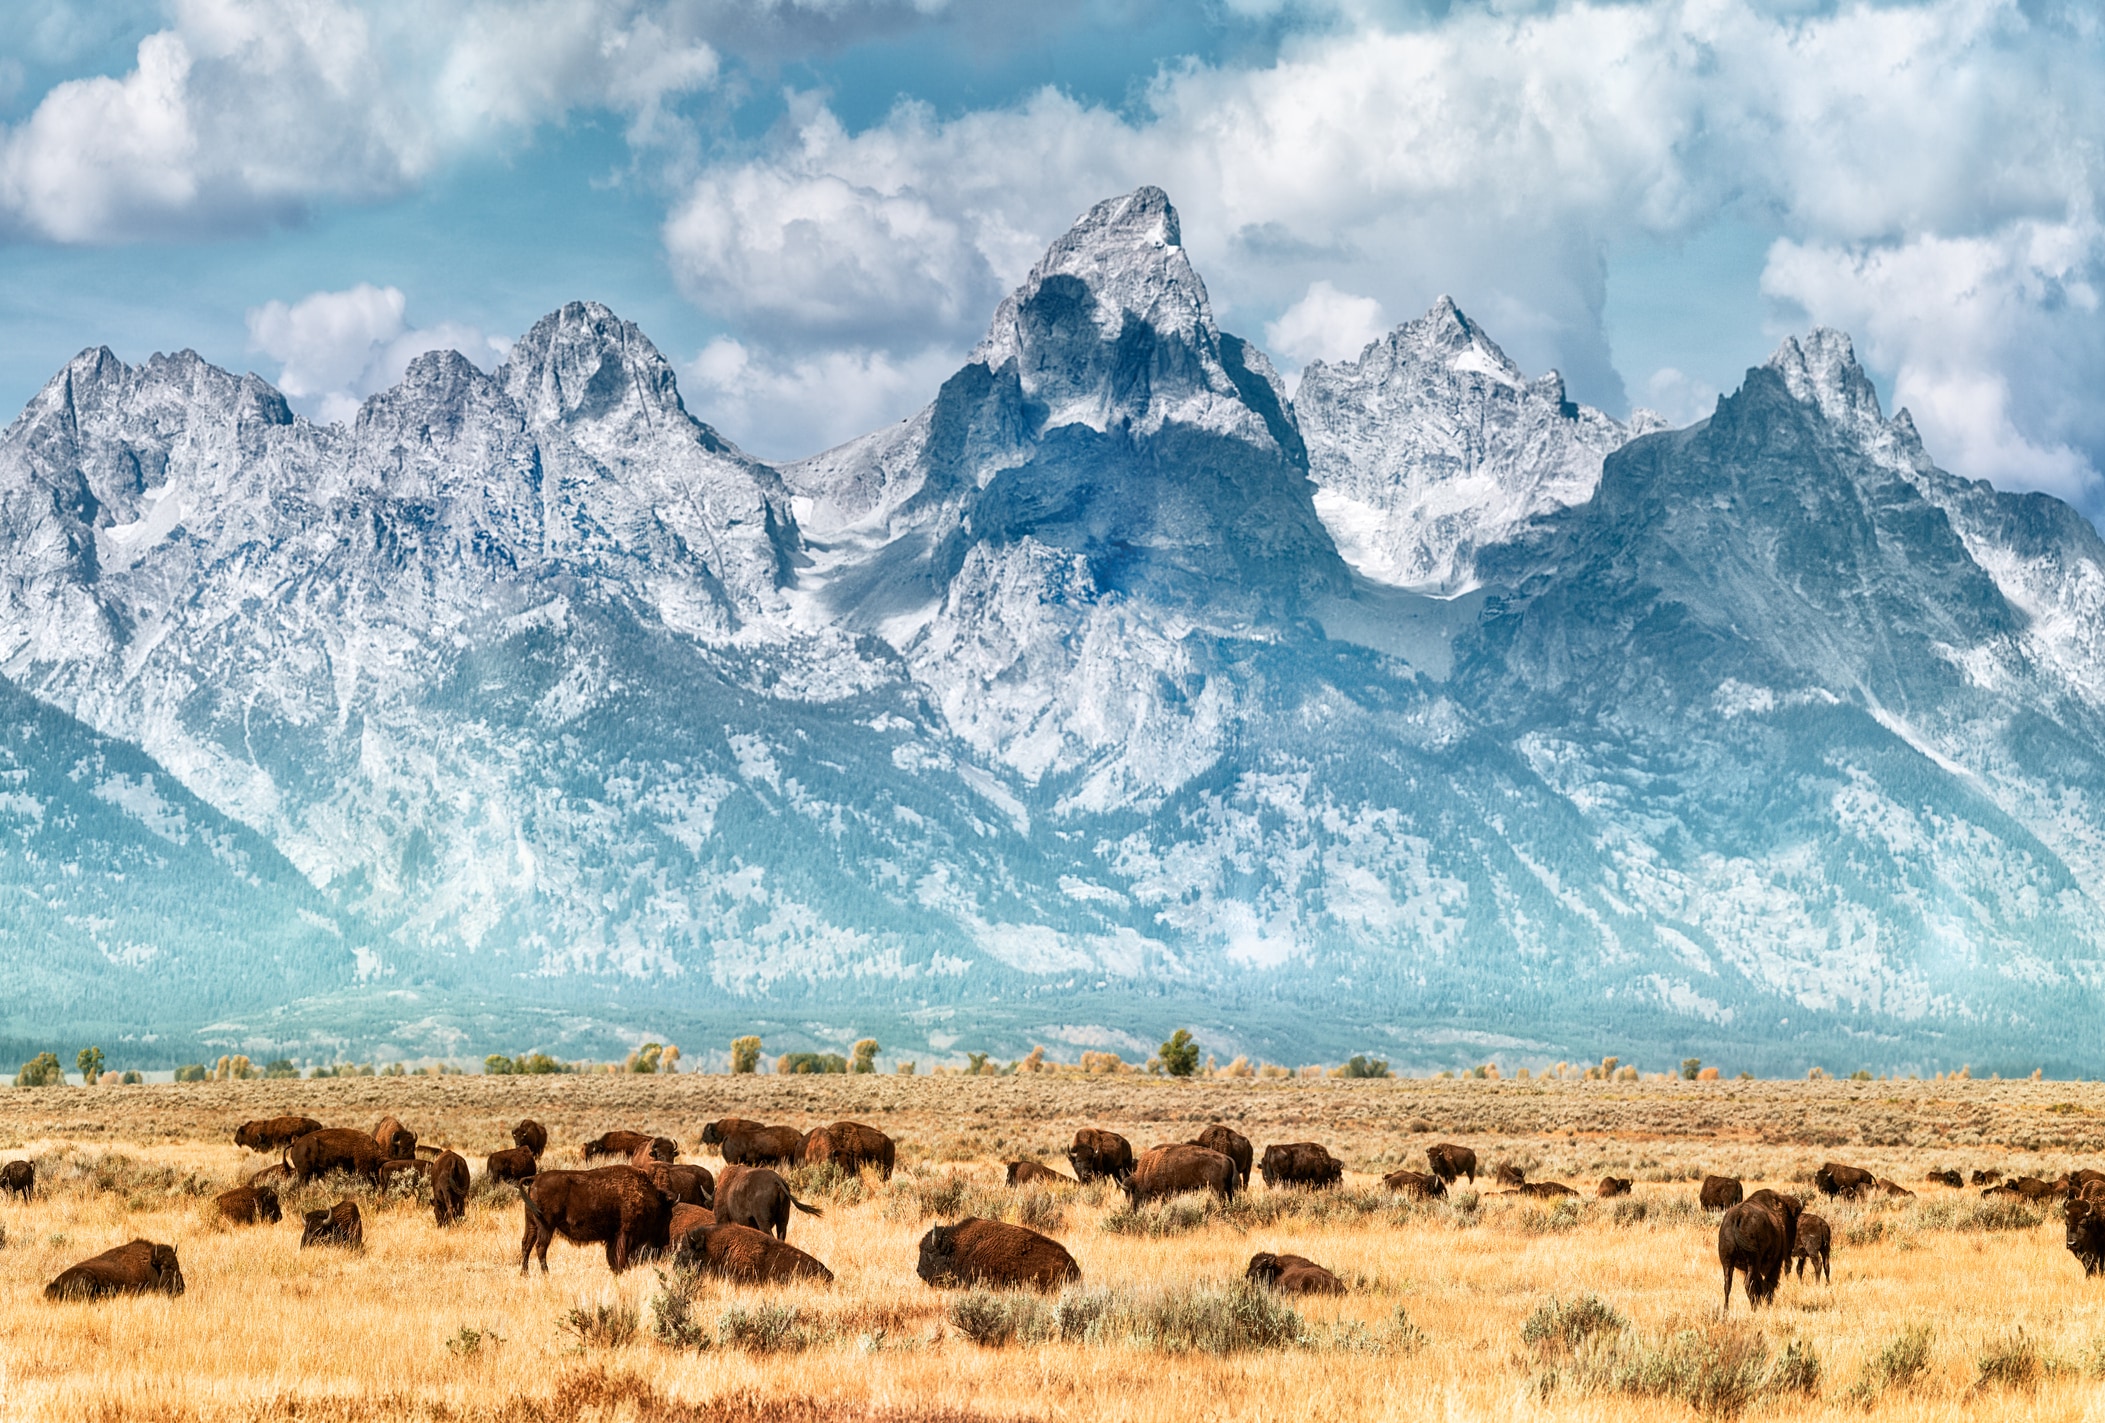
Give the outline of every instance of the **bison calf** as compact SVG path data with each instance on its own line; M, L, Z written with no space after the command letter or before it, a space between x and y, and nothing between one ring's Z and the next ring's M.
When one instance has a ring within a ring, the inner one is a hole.
M99 1254L64 1271L45 1288L44 1295L48 1300L91 1300L117 1295L159 1292L180 1297L186 1290L175 1247L139 1239Z
M1446 1195L1446 1183L1437 1175L1416 1172L1405 1169L1400 1169L1383 1177L1383 1184L1387 1189L1422 1200L1437 1198Z
M834 1278L831 1271L813 1256L748 1226L727 1223L698 1226L681 1237L674 1258L674 1265L740 1283L787 1283L805 1279L829 1284Z
M1012 1161L1006 1163L1006 1185L1015 1186L1036 1183L1050 1185L1076 1185L1075 1179L1035 1162L1029 1161Z
M1831 1229L1824 1217L1802 1212L1797 1222L1791 1257L1796 1264L1796 1277L1803 1279L1808 1262L1812 1265L1815 1280L1831 1284Z
M363 1247L362 1217L356 1202L341 1200L329 1208L305 1212L301 1248L314 1246Z
M1252 1257L1246 1271L1246 1279L1265 1287L1285 1293L1304 1294L1342 1294L1346 1292L1344 1284L1329 1270L1303 1257L1260 1252Z
M214 1198L214 1205L222 1219L232 1224L251 1225L262 1223L276 1224L282 1220L281 1205L276 1191L270 1186L240 1186L222 1193Z
M32 1162L24 1160L10 1162L0 1169L0 1189L17 1196L26 1201L33 1197L35 1181L35 1168Z
M1080 1267L1060 1243L1024 1227L969 1217L951 1226L935 1226L920 1239L917 1274L931 1286L982 1284L995 1287L1027 1287L1046 1291L1081 1282Z
M1518 1189L1526 1183L1525 1169L1510 1163L1501 1163L1494 1168L1493 1176L1499 1185L1512 1189Z
M1704 1211L1722 1211L1743 1201L1744 1197L1743 1185L1740 1179L1707 1174L1701 1185L1698 1198Z
M1294 1186L1327 1187L1337 1185L1342 1176L1342 1164L1320 1144L1304 1142L1268 1146L1258 1167L1268 1187Z

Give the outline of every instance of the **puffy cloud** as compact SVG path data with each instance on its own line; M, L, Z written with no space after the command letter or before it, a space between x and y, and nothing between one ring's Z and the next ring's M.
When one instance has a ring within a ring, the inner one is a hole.
M277 384L298 410L324 422L341 422L353 418L364 399L399 382L414 358L430 350L453 349L486 366L505 355L510 343L487 338L475 327L446 323L419 330L405 320L406 298L399 289L362 284L340 292L316 292L293 304L273 301L246 313L251 349L273 357L281 366Z
M1387 333L1389 323L1378 300L1341 292L1326 280L1313 281L1304 296L1264 329L1270 353L1299 366L1316 360L1355 361L1365 346Z
M836 347L792 357L750 349L728 336L709 343L681 376L689 406L748 450L762 458L786 460L806 456L872 430L925 403L958 365L955 351L933 346L903 355L868 348Z

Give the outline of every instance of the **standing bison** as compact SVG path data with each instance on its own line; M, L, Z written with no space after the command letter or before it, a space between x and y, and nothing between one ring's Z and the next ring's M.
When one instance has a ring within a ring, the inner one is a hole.
M524 1149L537 1159L545 1151L548 1137L545 1127L534 1119L523 1119L512 1128L511 1136L515 1146Z
M312 1210L305 1213L301 1247L328 1246L358 1248L363 1246L362 1218L356 1202L341 1200L330 1208Z
M307 1133L286 1148L284 1161L297 1181L303 1183L339 1171L363 1176L377 1185L381 1166L387 1158L372 1135L351 1129L333 1128Z
M1833 1163L1825 1163L1814 1174L1814 1184L1824 1195L1846 1199L1857 1199L1875 1186L1877 1179L1874 1173L1857 1167Z
M2105 1205L2088 1196L2076 1198L2067 1205L2065 1217L2065 1246L2082 1266L2087 1278L2105 1272Z
M856 1174L866 1166L875 1168L883 1180L890 1180L893 1171L896 1153L895 1143L885 1132L862 1124L842 1121L815 1130L806 1137L802 1149L802 1160L807 1166L831 1163L848 1174Z
M234 1140L238 1147L257 1152L281 1151L302 1136L322 1129L322 1122L303 1116L281 1116L276 1118L253 1120L243 1123L236 1131Z
M1344 1294L1346 1287L1331 1271L1300 1256L1260 1252L1252 1257L1246 1270L1246 1278L1256 1284L1283 1293L1306 1294Z
M704 1128L702 1140L705 1145L716 1145L726 1165L769 1166L793 1166L803 1157L806 1135L793 1127L781 1126L771 1127L741 1119L731 1118L711 1123Z
M35 1168L31 1161L17 1160L0 1167L0 1189L25 1201L33 1198L35 1183Z
M1076 1185L1074 1179L1036 1162L1028 1161L1011 1161L1006 1163L1006 1185L1013 1186L1032 1184L1057 1185Z
M1446 1183L1439 1176L1400 1169L1383 1177L1383 1185L1390 1190L1408 1195L1416 1199L1423 1200L1441 1197L1446 1194Z
M529 1147L521 1145L492 1152L486 1159L486 1176L493 1182L518 1182L530 1179L538 1172L538 1160Z
M1809 1213L1803 1213L1798 1217L1791 1257L1796 1266L1796 1276L1802 1280L1810 1263L1816 1281L1831 1283L1831 1229L1825 1218Z
M1258 1167L1268 1188L1289 1186L1328 1187L1337 1185L1342 1177L1342 1164L1320 1144L1304 1142L1268 1146Z
M917 1274L931 1286L974 1285L1052 1290L1081 1281L1081 1270L1073 1258L1057 1241L1021 1226L968 1217L953 1225L932 1227L920 1240Z
M1717 1249L1723 1274L1724 1309L1728 1311L1734 1271L1743 1272L1750 1308L1772 1301L1785 1264L1792 1257L1801 1207L1797 1201L1765 1189L1726 1210L1720 1222Z
M1219 1152L1227 1157L1236 1165L1240 1187L1247 1189L1254 1162L1253 1148L1249 1139L1236 1130L1218 1123L1209 1126L1194 1139L1193 1145Z
M1208 1191L1225 1200L1232 1199L1240 1182L1234 1161L1222 1153L1192 1144L1159 1145L1142 1155L1122 1185L1130 1203L1137 1205L1145 1200L1188 1192Z
M729 1165L719 1173L715 1185L713 1208L717 1222L746 1225L763 1231L772 1230L778 1239L785 1239L792 1208L815 1217L823 1216L822 1209L797 1200L782 1177L771 1168Z
M1130 1143L1119 1134L1099 1129L1086 1127L1078 1130L1067 1154L1077 1180L1084 1183L1100 1179L1122 1182L1133 1170L1135 1157Z
M282 1220L282 1210L277 1192L270 1186L239 1186L214 1197L214 1206L221 1218L231 1224L248 1225L263 1223L276 1224Z
M124 1294L162 1293L180 1297L186 1290L175 1247L139 1239L101 1253L64 1271L45 1287L45 1299L58 1301L89 1300Z
M521 1257L521 1275L528 1273L529 1261L537 1255L544 1275L547 1271L547 1250L557 1235L579 1244L604 1243L608 1267L620 1274L638 1257L668 1249L673 1204L643 1172L631 1166L619 1165L589 1170L542 1171L521 1188L524 1222Z
M1707 1174L1701 1184L1699 1195L1700 1207L1706 1211L1722 1211L1743 1201L1745 1196L1741 1179Z
M392 1115L387 1115L377 1124L372 1134L374 1140L382 1152L384 1159L414 1159L417 1154L418 1137Z
M658 1188L676 1203L710 1207L714 1202L715 1178L707 1169L698 1165L651 1163L639 1166Z
M469 1168L464 1158L450 1149L441 1153L429 1166L428 1177L431 1184L435 1221L442 1228L463 1219L471 1184Z
M1433 1173L1451 1186L1458 1177L1466 1176L1473 1185L1477 1167L1476 1153L1469 1148L1443 1143L1427 1148L1428 1162Z
M761 1231L737 1224L712 1224L695 1227L680 1237L674 1259L675 1267L747 1284L789 1283L802 1280L830 1283L834 1278L831 1271L816 1258Z

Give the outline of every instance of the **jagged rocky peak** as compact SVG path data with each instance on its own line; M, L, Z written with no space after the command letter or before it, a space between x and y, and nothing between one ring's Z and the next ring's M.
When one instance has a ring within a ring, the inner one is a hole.
M573 301L542 318L516 343L496 378L536 428L563 423L653 423L667 418L688 419L671 364L637 326L595 301Z
M1837 430L1862 443L1867 453L1883 465L1911 474L1926 472L1932 467L1909 412L1902 408L1889 420L1883 415L1876 389L1858 360L1848 333L1818 326L1802 337L1786 337L1763 367L1779 376L1792 397L1816 407Z
M1561 377L1554 371L1532 380L1448 297L1442 296L1427 313L1368 345L1356 362L1314 363L1305 371L1294 401L1320 514L1349 564L1374 581L1441 594L1461 593L1476 584L1476 550L1507 539L1535 517L1590 499L1607 453L1664 423L1640 410L1627 425L1569 399Z

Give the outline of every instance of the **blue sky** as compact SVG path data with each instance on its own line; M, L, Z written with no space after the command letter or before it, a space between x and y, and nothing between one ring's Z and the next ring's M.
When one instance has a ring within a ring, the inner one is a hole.
M1224 324L1260 342L1285 369L1335 359L1449 292L1529 370L1562 369L1577 396L1620 413L1637 403L1695 419L1783 334L1820 321L1850 330L1889 401L1909 405L1941 463L2008 486L2045 488L2105 514L2105 326L2096 307L2105 251L2105 40L2095 6L2024 0L1837 5L1800 0L1649 0L1588 4L1381 0L1087 0L1067 7L997 0L423 0L414 7L360 0L21 1L28 19L0 36L0 404L17 408L75 349L104 342L128 359L182 346L279 381L307 414L341 419L424 348L453 344L487 366L534 318L571 297L597 297L641 324L679 368L690 407L763 456L796 457L919 408L969 349L998 299L1065 223L1095 199L1151 181L1169 189Z

